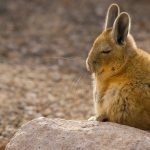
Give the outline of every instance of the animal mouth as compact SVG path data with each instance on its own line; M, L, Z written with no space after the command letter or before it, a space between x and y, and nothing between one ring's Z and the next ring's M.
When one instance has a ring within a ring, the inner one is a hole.
M104 68L101 68L103 69L99 69L101 70L97 72L98 77L99 76L104 72Z

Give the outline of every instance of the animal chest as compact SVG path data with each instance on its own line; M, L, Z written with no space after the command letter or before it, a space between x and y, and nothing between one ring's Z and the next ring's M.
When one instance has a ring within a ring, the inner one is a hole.
M118 99L119 100L121 89L122 86L120 85L114 85L116 84L112 85L106 88L102 88L101 86L101 89L96 89L95 94L95 101L101 108L102 109L106 111L111 111L109 110L114 108L112 106L117 103ZM115 107L117 107L116 105Z

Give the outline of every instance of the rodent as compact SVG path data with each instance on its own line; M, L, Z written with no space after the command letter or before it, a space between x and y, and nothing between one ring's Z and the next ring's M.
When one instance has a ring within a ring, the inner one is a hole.
M120 13L120 7L116 4L111 4L108 9L106 17L104 30L96 39L88 55L86 62L87 69L92 73L93 79L93 91L94 103L95 115L88 120L106 121L113 122L134 127L146 130L150 130L150 54L143 50L138 48L135 41L133 37L130 33L131 20L130 15L126 12Z

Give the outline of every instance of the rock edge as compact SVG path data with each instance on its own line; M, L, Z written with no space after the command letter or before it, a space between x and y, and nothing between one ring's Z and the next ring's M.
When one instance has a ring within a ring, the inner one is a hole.
M78 121L72 120L54 119L50 119L42 117L41 118L35 119L22 126L15 135L10 141L6 147L6 150L150 150L150 133L145 131L130 127L113 123L102 123L94 121Z

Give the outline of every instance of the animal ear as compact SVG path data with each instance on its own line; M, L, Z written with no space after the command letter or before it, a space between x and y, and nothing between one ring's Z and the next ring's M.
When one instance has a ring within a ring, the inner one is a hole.
M123 44L127 37L129 32L130 32L130 28L131 20L129 14L125 12L124 12L120 14L115 21L113 26L112 33L114 39L117 43L118 44Z
M111 4L108 9L105 21L105 25L104 30L109 29L107 28L112 28L115 20L119 14L120 13L120 9L118 5L116 4Z

